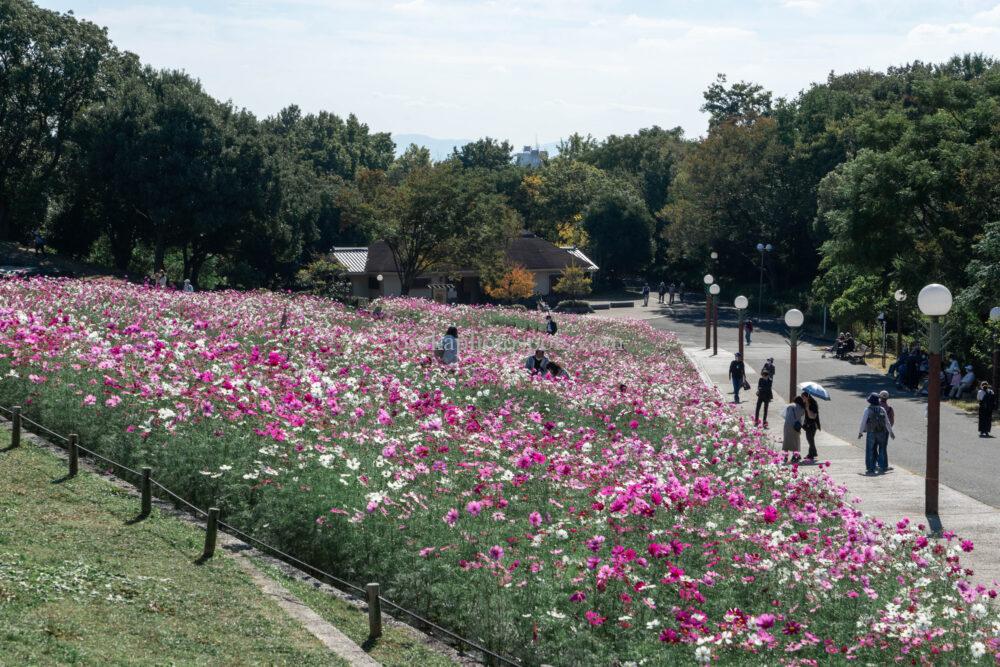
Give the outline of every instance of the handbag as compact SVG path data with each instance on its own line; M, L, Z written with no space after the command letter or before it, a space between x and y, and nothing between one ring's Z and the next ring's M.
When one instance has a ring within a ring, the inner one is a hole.
M744 379L742 383L742 389L745 390L749 390L751 387L750 383L746 380Z
M802 430L802 426L801 422L798 421L794 422L793 427L794 428L796 432L800 432Z

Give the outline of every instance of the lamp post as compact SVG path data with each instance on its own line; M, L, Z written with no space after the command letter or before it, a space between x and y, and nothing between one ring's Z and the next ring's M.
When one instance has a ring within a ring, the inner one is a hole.
M786 312L784 318L785 323L789 328L790 360L790 379L788 400L792 401L797 393L796 389L797 385L797 346L798 332L804 321L804 315L800 310L792 308Z
M903 290L899 289L895 291L894 296L897 308L897 325L896 356L898 361L899 357L901 354L901 309L902 303L906 300L907 296Z
M947 288L939 284L929 284L918 293L918 305L922 313L930 318L928 347L929 355L929 371L927 421L927 441L925 487L925 511L935 533L939 530L938 511L938 498L940 411L941 333L940 318L948 313L952 305L952 295Z
M736 307L738 315L738 340L739 352L742 358L744 350L744 312L748 305L748 300L745 296L741 295L734 300L734 306Z
M1000 347L998 347L998 340L997 327L1000 326L1000 306L994 307L990 310L989 318L993 325L993 330L992 334L993 338L992 369L992 385L995 392L997 388L1000 383Z
M708 349L711 345L710 335L711 319L712 297L709 288L714 282L714 277L710 274L706 274L703 279L706 289L706 302L705 349Z
M770 244L758 243L756 247L757 251L761 253L760 264L759 293L758 308L758 320L761 318L762 306L763 278L764 270L764 261L765 253L771 252L774 247Z
M886 328L886 317L885 312L880 312L877 319L881 325L882 331L882 368L886 368L886 343L887 339Z
M718 296L721 290L720 286L717 284L712 284L709 288L709 292L712 298L713 304L713 325L712 338L713 356L718 355L718 302L716 297Z

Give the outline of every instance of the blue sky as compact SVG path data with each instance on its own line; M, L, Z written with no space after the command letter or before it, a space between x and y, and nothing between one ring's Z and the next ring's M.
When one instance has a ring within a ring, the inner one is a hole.
M514 144L554 141L575 130L601 137L653 125L683 127L690 137L704 134L707 120L698 110L702 92L718 73L761 83L778 95L791 96L829 73L868 67L877 69L914 60L939 61L961 51L1000 55L1000 0L936 2L920 0L768 0L727 1L667 0L322 0L37 0L43 7L74 13L108 27L112 40L154 66L184 69L199 78L210 93L266 116L293 102L310 111L353 112L375 129L459 139L490 135L513 140Z

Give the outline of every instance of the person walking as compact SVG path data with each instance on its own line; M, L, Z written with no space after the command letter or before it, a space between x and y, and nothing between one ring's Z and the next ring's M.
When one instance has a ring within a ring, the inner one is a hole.
M34 249L36 254L44 255L46 254L45 245L45 238L40 229L36 229L33 236L34 244Z
M546 333L549 335L554 335L558 332L558 327L551 315L546 315Z
M870 393L867 399L868 405L863 413L859 427L858 440L866 433L866 448L865 452L866 476L873 476L880 473L884 473L891 469L888 465L887 448L889 438L895 438L887 413L880 405L880 399L878 394Z
M762 370L761 375L758 381L757 396L754 421L755 425L761 425L760 413L763 406L763 428L768 428L768 414L769 404L773 399L773 379L771 374L766 370Z
M751 345L751 337L754 327L752 319L746 318L744 325L745 340L747 345Z
M808 445L808 451L805 460L810 463L815 463L818 456L815 440L816 431L821 429L818 404L814 397L804 391L800 394L803 400L805 411L805 415L802 424L803 431L805 432Z
M761 370L768 373L773 380L776 370L773 357L769 357L763 365Z
M989 438L992 424L992 414L996 406L996 396L994 391L988 382L983 381L977 394L977 399L979 404L978 413L978 428L980 437Z
M456 326L450 326L434 350L436 358L444 364L453 364L458 362L458 331Z
M733 361L731 362L728 373L733 385L734 403L740 403L739 391L744 387L746 372L745 365L742 359L742 354L736 353Z
M676 284L672 282L669 284L668 289L669 305L674 305L676 292Z
M665 282L661 281L658 286L658 304L665 304L665 295L667 290Z
M797 463L800 459L802 422L805 415L805 406L801 396L797 396L785 409L784 420L782 450L785 463Z
M677 295L677 301L679 302L683 302L683 295L685 291L685 283L681 282L679 286L678 292Z
M649 299L650 291L650 287L647 281L643 287L641 292L643 300L643 307L647 307Z
M889 394L887 390L882 390L879 394L880 402L880 406L885 410L891 426L895 427L895 416L894 409L888 402Z

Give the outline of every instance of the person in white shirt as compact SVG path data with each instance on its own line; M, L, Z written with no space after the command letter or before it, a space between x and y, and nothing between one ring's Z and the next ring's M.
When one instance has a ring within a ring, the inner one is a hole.
M965 368L965 373L961 378L959 384L953 388L950 394L950 398L957 399L961 397L966 392L972 389L975 382L975 374L971 365L967 365Z
M183 291L189 293L194 292L194 288L190 280L191 279L184 279Z
M887 413L880 403L880 398L878 394L872 393L867 398L868 406L863 413L859 427L858 438L861 438L863 434L867 434L865 459L866 465L866 475L871 476L891 470L888 464L887 447L889 438L896 439Z

